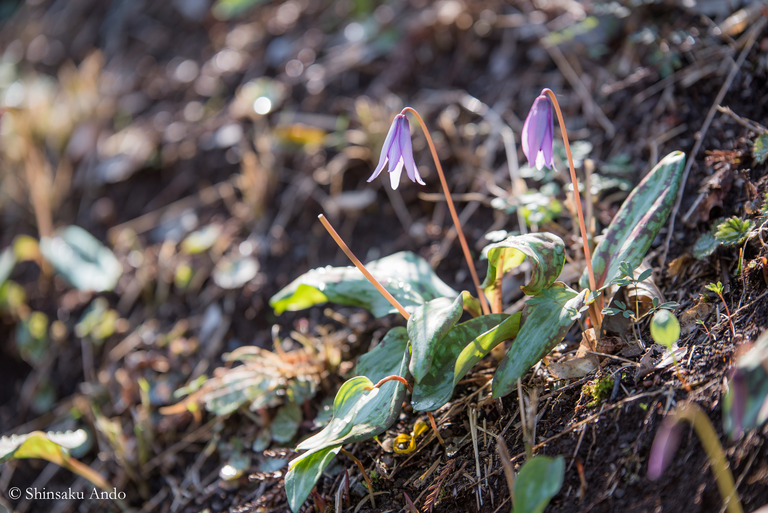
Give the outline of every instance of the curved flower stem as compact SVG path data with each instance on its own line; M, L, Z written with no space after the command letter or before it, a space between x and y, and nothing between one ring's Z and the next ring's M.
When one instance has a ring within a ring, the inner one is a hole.
M410 315L404 308L365 267L362 263L352 252L340 236L330 224L323 214L319 214L318 218L334 240L346 255L370 282L399 312L407 321Z
M720 494L726 506L726 510L730 513L742 513L743 511L730 469L721 444L709 418L696 403L690 403L676 410L673 415L673 419L679 422L683 420L693 425L695 431L698 436L710 462Z
M454 224L456 229L460 244L469 268L472 279L476 288L481 305L484 314L490 314L490 308L487 300L482 290L478 276L473 262L471 258L470 251L463 232L441 165L432 139L429 131L424 121L417 111L410 107L406 107L400 112L403 114L409 112L414 115L421 127L424 133L434 161L446 199L447 204Z
M391 375L381 379L378 383L375 384L373 388L379 388L387 382L392 381L397 381L405 385L409 392L412 392L412 388L409 382L404 378L398 375Z
M578 215L579 225L588 272L590 287L594 292L597 288L591 260L592 260L588 242L585 222L580 197L578 180L576 176L573 160L566 128L561 110L555 94L549 88L545 88L542 92L546 93L552 102L558 118L558 122L560 127L568 161L569 169L574 191L574 198Z

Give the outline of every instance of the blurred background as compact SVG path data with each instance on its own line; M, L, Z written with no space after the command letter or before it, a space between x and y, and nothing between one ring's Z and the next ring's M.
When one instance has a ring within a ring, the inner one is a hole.
M367 183L392 118L407 104L417 109L430 127L474 252L485 246L487 232L547 229L569 240L573 232L562 148L556 147L557 171L537 171L527 166L517 148L523 118L543 87L556 91L564 111L580 174L589 168L597 232L608 223L631 187L669 150L691 151L706 114L740 50L747 48L745 72L737 74L724 102L737 114L765 121L768 37L748 30L763 16L764 3L732 1L410 0L381 2L369 0L170 0L19 0L0 3L0 402L0 434L84 429L88 439L72 453L127 495L120 505L95 501L3 501L14 511L104 511L130 507L147 511L282 511L286 504L280 481L287 447L316 427L352 362L398 320L375 320L357 309L313 310L276 317L267 303L271 296L308 268L348 263L315 219L324 212L362 261L407 249L427 258L443 280L455 287L471 288L424 138L413 123L415 157L426 187L406 182L393 193L386 178ZM0 490L10 486L88 489L90 483L58 465L36 460L10 460L0 468ZM729 150L743 146L748 127L719 114L702 148ZM714 201L689 215L671 240L673 257L693 242L696 231L726 208ZM710 174L702 160L693 166L693 177Z

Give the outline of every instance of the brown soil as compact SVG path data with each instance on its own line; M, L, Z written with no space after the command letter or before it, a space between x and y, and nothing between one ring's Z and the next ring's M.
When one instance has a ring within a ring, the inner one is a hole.
M731 442L723 432L721 402L725 378L738 350L768 327L766 248L757 237L743 247L744 274L736 275L740 249L723 247L698 262L690 254L694 243L718 218L734 215L753 219L766 191L766 165L751 158L757 123L768 120L768 34L764 9L748 7L744 26L729 25L742 2L700 2L688 9L671 2L436 2L332 2L313 0L261 3L226 21L216 18L205 2L40 1L2 5L0 42L10 79L0 77L10 115L49 120L45 128L5 145L0 182L0 248L7 248L18 235L44 232L30 190L45 190L40 206L58 227L76 223L112 248L126 271L114 292L101 294L121 317L115 333L96 346L76 335L75 326L94 297L76 291L33 261L17 264L10 278L24 288L28 310L43 312L63 329L36 364L24 360L17 346L19 315L0 312L0 433L87 428L96 441L80 458L127 495L123 501L0 499L0 508L18 511L117 511L124 507L145 511L287 511L281 471L264 470L265 461L294 455L274 442L267 452L250 450L261 428L276 409L240 410L220 419L209 413L162 415L158 409L174 403L173 391L225 365L222 355L246 344L271 349L275 335L296 351L300 338L333 346L343 361L337 367L320 358L310 363L320 382L316 397L302 406L304 418L295 440L314 431L313 418L351 370L352 362L401 319L376 320L354 308L317 308L275 317L267 299L308 268L348 263L315 218L324 211L363 261L406 249L427 257L443 280L457 288L472 288L423 138L415 131L416 158L427 185L420 189L406 182L392 195L383 181L366 184L389 120L404 104L416 107L432 129L473 250L479 252L490 229L517 229L516 217L491 208L491 200L511 187L502 142L486 136L491 126L459 105L473 96L492 107L518 135L529 106L543 86L557 91L572 140L589 141L595 172L634 184L666 153L680 149L693 159L675 220L663 229L648 256L656 286L683 311L700 304L707 283L722 281L737 336L718 307L685 335L682 377L666 368L637 379L627 361L605 357L596 376L557 382L543 365L523 380L527 394L538 393L535 453L566 458L566 481L547 512L714 512L724 510L708 459L692 429L686 428L674 460L658 482L646 478L649 449L662 420L675 405L696 402L710 417L725 449L745 512L768 504L768 452L764 427ZM323 477L303 510L373 512L408 511L408 499L421 511L508 511L511 505L495 437L501 433L515 469L525 461L517 393L495 402L487 397L494 364L489 357L459 386L451 403L435 413L448 450L427 434L411 456L390 454L373 441L347 447L375 478L376 508L354 484L340 509L333 509L342 478L361 483L358 466L342 455ZM18 460L0 467L0 488L91 489L83 479L40 460ZM210 276L218 258L248 250L259 262L258 275L236 291L219 288ZM181 219L187 231L215 223L222 229L213 249L200 255L185 256L160 228ZM286 92L266 117L240 110L241 86L259 77L269 77ZM68 82L70 92L19 110L10 100L16 79L29 91L48 80L58 92ZM134 128L123 154L139 154L118 179L109 165L109 135ZM614 185L601 191L595 201L596 224L605 227L627 193ZM581 390L586 380L623 376L610 397L591 405ZM545 228L566 238L570 259L580 259L568 210ZM218 472L238 451L250 458L241 478L226 482ZM375 200L339 213L340 194L375 190ZM417 417L408 407L382 440L410 431ZM547 360L565 360L578 346L578 326ZM172 283L179 264L188 263L197 275L186 290ZM469 411L477 411L479 470L469 431ZM324 131L321 144L307 143L306 126ZM96 104L75 112L78 91ZM428 500L430 484L440 484L436 501ZM565 188L566 172L551 180ZM141 379L150 387L142 403ZM637 326L647 341L647 324Z

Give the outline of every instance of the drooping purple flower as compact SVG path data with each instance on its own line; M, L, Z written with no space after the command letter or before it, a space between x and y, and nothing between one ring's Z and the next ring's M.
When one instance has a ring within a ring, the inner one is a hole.
M654 439L649 457L648 466L648 478L653 481L658 479L672 460L680 442L682 426L678 423L676 419L666 418L659 429Z
M404 113L400 113L395 117L384 142L378 164L372 175L367 181L370 182L378 176L388 161L391 186L393 190L398 188L403 167L405 167L408 178L413 182L425 185L418 172L413 156L409 121Z
M525 120L522 132L522 149L530 164L541 170L545 165L548 169L553 167L553 108L551 100L545 94L541 94L536 99Z

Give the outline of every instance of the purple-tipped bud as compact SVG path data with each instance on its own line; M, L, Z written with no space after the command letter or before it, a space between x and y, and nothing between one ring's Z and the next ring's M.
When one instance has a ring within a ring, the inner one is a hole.
M682 427L675 419L667 418L662 423L653 442L649 457L648 468L648 478L653 481L658 479L669 464L679 446Z
M522 149L531 166L541 169L545 166L549 168L553 168L553 107L551 101L546 94L541 94L536 99L525 120L522 132Z
M395 117L384 142L378 164L372 175L367 181L370 182L375 179L389 161L390 182L393 190L398 188L403 167L405 167L408 178L413 182L425 185L418 172L413 156L409 121L405 114L400 113Z

